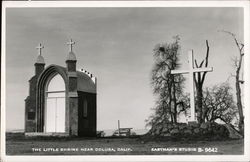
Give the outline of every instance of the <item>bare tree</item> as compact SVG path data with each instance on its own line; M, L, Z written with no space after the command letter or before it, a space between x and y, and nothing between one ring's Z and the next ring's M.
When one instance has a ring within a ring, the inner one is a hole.
M200 123L204 122L205 118L205 112L208 110L203 110L203 85L207 72L197 72L199 73L195 73L195 80L194 78L196 89L196 102L197 118L199 123ZM202 68L204 64L204 67L207 67L208 65L209 49L208 40L206 40L206 46L207 50L206 51L206 55L205 59L200 62L200 64L198 64L196 58L195 60L195 64L196 68Z
M242 102L241 95L241 89L240 84L244 83L244 81L242 80L240 80L240 74L242 67L242 62L244 54L244 44L239 42L234 33L232 33L228 31L223 30L220 32L223 32L232 36L237 47L238 51L238 55L234 60L234 65L236 69L235 74L235 80L236 94L237 104L239 115L239 125L238 125L240 133L243 135L244 135L244 118Z
M221 83L223 84L216 85L211 88L207 88L203 93L204 93L203 107L206 108L206 112L204 112L205 120L208 121L212 122L218 119L224 122L224 123L231 124L235 120L237 120L236 115L238 113L236 105L233 99L233 95L231 91L232 90L229 84L227 83Z

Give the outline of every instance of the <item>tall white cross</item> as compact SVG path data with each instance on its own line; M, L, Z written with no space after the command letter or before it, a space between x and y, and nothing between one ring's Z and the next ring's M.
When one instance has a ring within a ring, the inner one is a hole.
M194 50L190 50L188 53L189 59L188 58L189 66L189 70L171 70L171 74L189 74L189 81L190 97L190 104L191 112L191 116L189 120L190 121L196 121L195 114L195 105L194 88L195 90L194 83L194 73L201 72L209 72L213 71L213 68L194 68L193 51Z
M38 47L35 48L38 49L38 54L41 55L42 51L42 49L45 47L41 45L41 42Z
M73 48L73 45L76 43L71 40L73 39L70 39L70 42L67 42L67 45L69 45L69 52L72 52Z

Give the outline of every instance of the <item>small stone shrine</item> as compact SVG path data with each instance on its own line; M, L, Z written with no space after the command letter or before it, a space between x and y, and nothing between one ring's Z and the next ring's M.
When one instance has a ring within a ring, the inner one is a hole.
M88 72L84 70L76 70L76 66L77 60L75 55L72 50L74 42L70 40L69 44L70 49L66 59L66 68L58 65L50 65L45 68L45 62L41 53L43 46L40 44L37 48L39 53L35 65L35 74L29 81L29 94L25 101L25 135L50 135L73 136L96 136L96 90L97 92L96 83L96 78Z

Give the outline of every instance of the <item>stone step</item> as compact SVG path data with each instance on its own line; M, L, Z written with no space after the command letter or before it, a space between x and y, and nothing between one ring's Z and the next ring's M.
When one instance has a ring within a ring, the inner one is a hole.
M56 133L52 132L48 133L40 132L27 132L26 131L25 136L29 137L44 136L44 137L48 136L63 137L70 136L66 133Z

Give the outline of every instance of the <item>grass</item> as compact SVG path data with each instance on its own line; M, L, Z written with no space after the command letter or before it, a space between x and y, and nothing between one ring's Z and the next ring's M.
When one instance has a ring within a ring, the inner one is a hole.
M138 136L131 138L117 138L113 137L99 138L83 138L75 137L77 138L55 137L26 137L21 133L6 133L6 155L186 155L232 155L241 155L245 152L243 151L244 141L242 140L232 140L228 139L224 140L194 140L171 140L166 138L162 139L149 138L142 136ZM204 149L202 152L198 152L198 148Z

